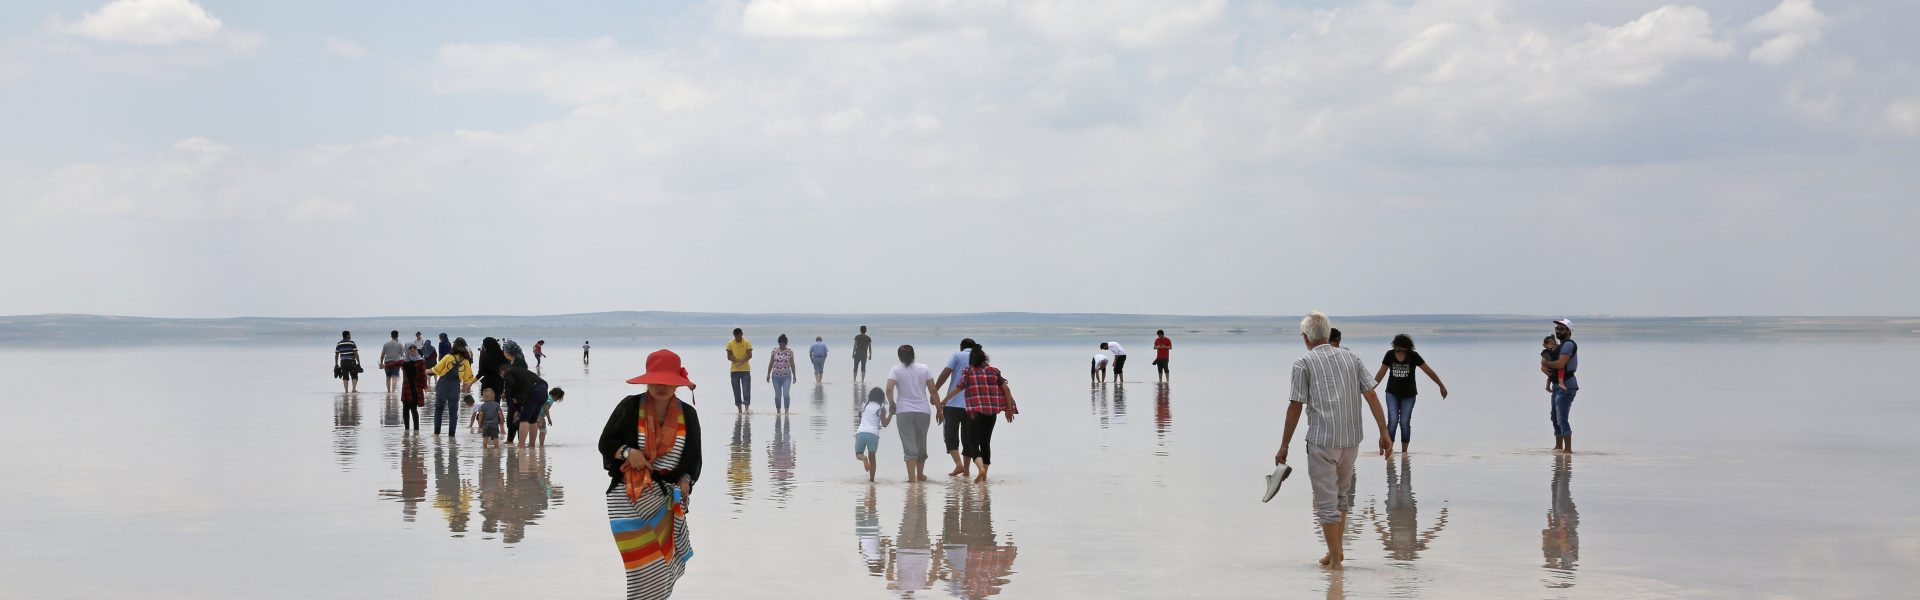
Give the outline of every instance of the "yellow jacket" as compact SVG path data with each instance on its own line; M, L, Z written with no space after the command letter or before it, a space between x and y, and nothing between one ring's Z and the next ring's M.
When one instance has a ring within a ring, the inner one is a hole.
M471 361L465 360L458 356L450 355L442 358L430 371L434 376L443 377L458 367L460 381L464 384L470 384L475 380L475 376Z

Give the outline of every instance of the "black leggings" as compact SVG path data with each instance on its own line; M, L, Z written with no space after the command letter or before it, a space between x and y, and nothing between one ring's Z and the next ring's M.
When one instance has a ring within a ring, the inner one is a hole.
M960 450L963 436L963 429L970 417L965 408L953 407L943 407L943 438L946 449L949 453Z
M991 439L998 413L976 413L971 415L964 432L965 449L962 455L979 459L983 465L991 465Z
M420 425L419 406L416 404L402 401L403 410L402 419L403 428L419 429Z

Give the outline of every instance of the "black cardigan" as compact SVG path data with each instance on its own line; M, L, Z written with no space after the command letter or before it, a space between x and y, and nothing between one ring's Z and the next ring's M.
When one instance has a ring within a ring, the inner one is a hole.
M646 394L637 394L626 397L617 404L606 423L598 443L599 450L603 458L603 466L611 477L609 491L623 480L621 466L623 462L616 457L616 453L622 446L639 447L638 434L639 405L646 399ZM692 406L681 400L681 404L688 435L678 467L663 474L656 472L656 480L663 480L668 483L677 483L682 476L689 477L689 490L699 478L702 466L701 433L697 412Z

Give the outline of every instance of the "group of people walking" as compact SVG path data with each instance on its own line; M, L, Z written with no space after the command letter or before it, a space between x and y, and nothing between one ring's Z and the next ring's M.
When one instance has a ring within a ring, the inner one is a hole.
M544 445L546 428L552 423L552 405L564 399L565 391L551 386L532 369L516 341L485 337L477 359L464 338L450 338L446 333L439 334L437 344L416 332L412 342L401 343L399 330L393 330L382 348L379 365L387 375L388 395L397 391L402 408L402 427L409 431L420 430L420 410L427 402L431 388L434 434L454 438L460 423L459 412L462 406L475 406L472 387L477 381L481 387L481 400L472 412L470 431L477 431L489 447L497 446L501 437L521 447ZM344 393L356 394L359 374L364 372L358 348L350 331L344 331L333 352L333 375L342 381ZM536 360L543 356L544 339L535 345Z

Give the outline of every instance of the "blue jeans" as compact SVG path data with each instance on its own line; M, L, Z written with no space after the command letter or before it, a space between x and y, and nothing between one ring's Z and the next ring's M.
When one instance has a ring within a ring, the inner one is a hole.
M774 396L775 407L777 411L785 411L790 407L791 401L791 395L790 390L793 379L792 375L773 375L771 379L775 397Z
M1410 442L1411 434L1411 417L1417 396L1400 397L1389 393L1384 394L1388 437L1390 441L1396 439L1404 444Z
M1555 437L1566 437L1571 436L1571 430L1569 414L1578 389L1562 387L1553 393L1551 400L1550 419L1553 425Z
M751 371L733 371L730 377L734 399L734 405L739 406L749 406L751 396Z

